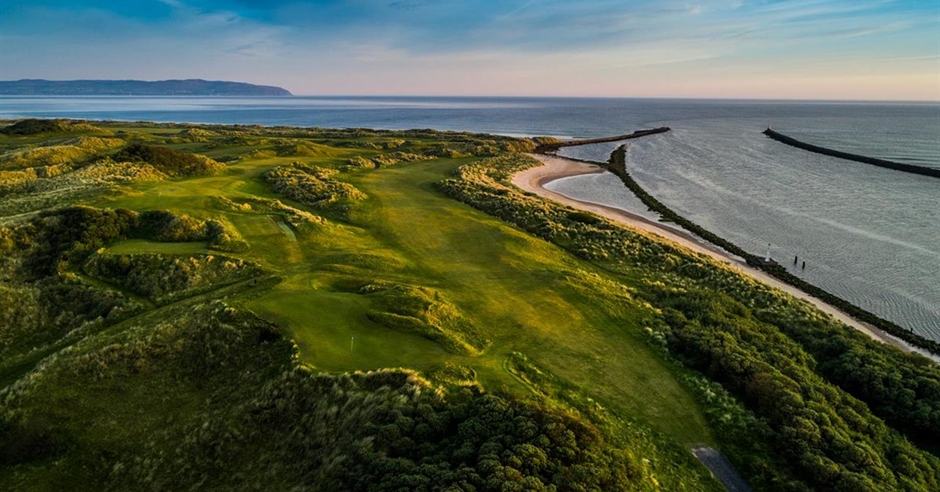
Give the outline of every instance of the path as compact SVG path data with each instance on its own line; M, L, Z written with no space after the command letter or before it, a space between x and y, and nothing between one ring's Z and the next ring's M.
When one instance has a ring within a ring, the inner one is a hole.
M729 460L721 453L713 448L705 447L692 448L692 453L702 462L725 487L730 492L751 492L751 488L737 472Z

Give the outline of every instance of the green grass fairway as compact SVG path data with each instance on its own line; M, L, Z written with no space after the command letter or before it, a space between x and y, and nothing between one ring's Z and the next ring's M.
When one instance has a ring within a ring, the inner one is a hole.
M495 219L438 194L431 186L467 160L420 162L357 175L348 180L371 197L353 214L349 229L358 230L355 243L334 244L328 249L384 253L389 260L373 259L377 264L360 265L361 258L324 253L315 239L303 245L306 258L319 265L320 271L291 278L269 293L249 303L248 307L281 323L301 347L304 359L318 368L333 371L400 366L427 369L449 360L474 367L487 385L507 385L521 391L526 389L502 369L502 363L513 350L522 352L604 404L643 421L685 443L712 442L698 404L675 378L673 370L647 345L638 321L644 317L641 307L626 304L612 308L594 298L590 289L579 288L577 280L594 268L551 245L520 232ZM345 277L346 281L387 279L436 289L468 315L493 343L483 356L473 358L451 355L432 342L413 335L393 331L368 321L369 299L361 295L332 291L330 284ZM357 340L350 351L351 337ZM343 237L333 234L333 242Z
M278 286L244 301L245 306L278 323L301 347L303 361L325 371L345 371L398 366L429 370L449 361L472 367L486 386L524 393L529 389L504 370L504 363L511 352L519 351L597 401L624 416L637 419L685 444L714 442L699 404L678 380L677 369L650 346L641 321L649 315L647 308L631 301L613 302L619 289L588 277L603 272L550 244L440 194L432 185L473 159L423 161L337 175L370 197L350 210L348 221L333 221L316 231L298 234L269 214L219 210L213 197L243 198L253 196L276 199L298 208L320 213L274 193L261 176L266 171L296 161L332 168L343 162L342 155L298 158L262 156L240 160L219 175L133 185L91 201L90 205L139 210L166 209L204 219L217 218L229 221L250 245L249 251L235 255L261 264L283 280ZM480 357L450 354L439 344L412 333L390 329L370 321L368 312L375 309L372 299L342 285L360 286L375 280L432 289L458 309L491 343ZM182 254L205 252L205 244L164 244L126 240L109 248L114 253L155 252ZM228 155L233 149L221 149L218 155Z
M231 215L231 221L245 238L272 236L283 234L282 230L274 220L269 215Z
M160 242L132 239L119 242L110 246L105 249L105 253L116 254L155 253L177 255L187 255L212 253L204 243L193 242L177 243Z

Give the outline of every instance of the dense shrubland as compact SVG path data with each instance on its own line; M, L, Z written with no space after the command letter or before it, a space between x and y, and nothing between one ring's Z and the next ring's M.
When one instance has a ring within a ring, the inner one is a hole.
M360 139L349 141L342 141L337 144L338 147L363 149L374 150L393 150L405 145L408 141L401 139L391 138L393 139Z
M722 294L691 288L678 295L675 290L655 285L648 297L651 303L663 310L669 328L666 334L670 350L690 365L725 385L769 424L772 439L800 477L822 490L934 490L940 486L940 460L916 448L873 415L865 404L835 387L814 371L815 361L793 341L772 326L753 319L744 306Z
M191 176L213 174L217 173L224 169L224 165L204 156L176 150L166 147L154 146L138 143L133 143L111 156L112 160L119 162L147 163L168 176Z
M73 330L89 323L110 324L141 311L145 306L125 292L91 281L79 274L95 251L112 242L129 238L141 238L159 241L207 241L214 246L225 234L226 228L214 226L213 220L206 222L164 211L139 212L85 207L72 207L42 213L29 220L0 228L0 289L5 294L0 300L0 317L10 322L0 324L0 354L14 354L26 347L38 348L54 343ZM239 262L234 273L225 268L225 260L217 260L201 269L189 267L190 272L182 272L184 265L176 265L175 270L149 271L153 285L144 295L163 292L162 296L181 296L172 289L192 288L218 281L231 281L258 272L254 267ZM152 269L172 267L176 259L156 259L149 265L135 265ZM133 275L147 279L146 269L139 269ZM115 283L130 282L131 278L116 278ZM163 275L167 276L162 284L158 281Z
M277 146L274 150L276 155L282 157L304 157L327 156L333 156L337 154L336 150L328 146L311 142L290 142Z
M123 239L136 238L169 242L208 241L211 248L227 230L221 223L196 219L186 215L178 215L168 211L152 211L138 212L122 209L113 210L81 206L67 208L43 212L30 220L16 226L0 228L0 249L23 260L18 272L23 278L34 279L64 271L81 264L93 252L109 243Z
M52 177L72 169L80 165L91 156L101 152L116 148L124 144L123 140L116 138L88 137L82 136L52 145L45 145L12 150L0 154L0 169L5 171L21 169L34 168L34 173L39 177Z
M160 304L187 297L204 290L251 278L261 274L260 268L256 265L240 259L211 255L201 255L189 257L174 257L156 254L137 254L129 255L95 254L82 268L84 273L120 286Z
M111 189L115 186L164 179L168 177L210 174L223 170L223 165L206 157L162 147L133 143L110 155L113 150L126 144L124 139L80 136L64 141L58 141L53 144L14 149L0 155L0 194L4 199L0 204L0 215L12 215L66 205Z
M892 489L931 490L938 486L940 464L936 457L913 446L883 423L884 418L916 439L930 444L925 435L937 435L936 422L938 367L927 360L871 340L810 307L707 260L596 218L588 220L563 208L522 193L507 184L513 173L538 163L523 156L505 156L461 167L456 178L440 183L442 192L553 242L582 257L596 261L614 272L646 275L650 280L636 295L663 312L664 327L658 335L681 360L721 381L767 425L767 432L750 443L752 453L774 449L771 442L787 442L786 460L793 476L823 490L850 488L866 490ZM877 416L847 391L869 403ZM732 446L742 451L750 445L739 441ZM863 366L862 360L892 361ZM907 381L900 375L917 375Z
M286 205L279 200L256 197L236 199L229 199L225 197L215 197L217 207L222 210L243 213L259 213L276 215L295 230L302 233L311 227L326 225L326 220L318 215Z
M23 119L0 129L0 133L11 136L29 136L43 134L53 134L87 132L93 132L99 134L110 134L111 132L79 120L51 119Z
M134 163L117 163L107 158L69 171L64 171L60 174L40 176L35 168L10 172L0 172L0 195L3 199L0 203L0 216L6 216L70 205L80 200L92 197L112 188L118 186L166 179L167 176L148 164Z
M352 185L334 178L337 173L336 170L296 163L290 166L283 166L264 173L264 179L271 183L273 190L289 198L318 209L339 209L367 198L366 195Z
M369 158L361 156L357 156L347 159L346 164L340 168L345 171L351 171L365 169L375 169L393 166L397 164L411 162L435 159L436 157L424 154L416 154L398 151L390 153L382 154Z
M220 135L217 132L196 127L191 127L180 131L168 139L167 139L166 143L208 143Z
M72 275L61 275L30 282L4 281L0 286L0 368L20 355L55 343L77 328L91 324L113 323L127 316L138 313L145 307L140 303L118 291L89 284Z

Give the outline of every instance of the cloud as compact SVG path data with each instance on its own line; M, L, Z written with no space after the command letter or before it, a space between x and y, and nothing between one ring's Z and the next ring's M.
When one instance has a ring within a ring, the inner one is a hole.
M500 16L499 15L499 19L505 20L537 3L542 0L529 0L523 4L507 13Z
M181 8L184 6L183 3L178 0L155 0L159 2L175 8Z
M279 76L324 91L331 82L339 92L352 87L401 87L393 79L423 86L458 87L459 80L474 80L483 88L509 87L509 80L528 80L541 73L544 81L560 81L559 70L576 70L569 80L587 84L593 79L623 80L640 75L658 83L685 70L724 77L731 83L747 74L803 70L805 66L821 72L832 59L853 60L854 73L873 69L875 59L908 58L904 70L936 69L938 14L927 2L888 2L876 0L797 0L789 1L739 0L603 0L585 1L553 0L153 0L142 2L116 2L101 0L1 0L0 11L0 65L4 78L39 76L64 79L77 76L126 77L136 74L153 78L201 76L205 78L233 77L277 83Z

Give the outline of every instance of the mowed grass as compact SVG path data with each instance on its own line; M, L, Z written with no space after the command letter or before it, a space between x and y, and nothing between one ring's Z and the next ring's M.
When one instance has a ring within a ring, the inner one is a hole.
M112 254L132 254L139 253L158 254L181 255L189 255L211 253L206 244L198 242L183 242L179 243L171 242L160 242L137 239L131 239L112 244L105 249L105 253Z
M325 371L366 370L387 367L408 367L428 371L448 361L474 368L485 386L523 393L529 389L502 369L510 353L517 350L618 414L639 420L683 443L714 443L699 404L678 380L676 369L648 344L641 320L650 315L644 307L630 301L614 302L622 292L614 283L594 282L595 268L548 243L521 232L496 219L439 194L432 185L469 160L424 161L375 170L339 175L370 196L353 210L348 222L337 222L292 241L269 215L236 213L215 209L213 196L275 198L298 208L305 207L275 194L259 175L292 159L266 158L233 164L223 175L136 185L119 194L97 200L95 205L143 210L164 208L202 218L222 217L231 222L251 245L250 251L236 255L257 262L283 279L281 283L264 293L239 302L276 323L299 345L303 361ZM363 285L374 280L432 288L459 309L492 343L480 357L453 355L433 341L373 323L366 315L373 307L371 297L354 292L348 285ZM168 245L166 251L146 242L126 241L109 249L116 252L202 252L205 245Z
M621 414L640 420L684 443L709 443L713 441L697 402L675 377L673 368L648 346L639 322L644 316L643 308L626 302L614 305L605 300L612 294L586 277L593 268L550 244L516 230L499 221L439 194L432 186L465 161L430 161L344 176L371 197L352 214L351 225L363 232L353 244L334 244L328 249L304 251L319 271L283 283L247 306L280 322L301 347L304 360L319 368L332 371L398 366L430 369L446 360L473 367L487 387L507 386L521 392L526 389L501 368L511 351L519 351ZM365 315L371 307L367 296L337 291L329 286L338 272L352 279L382 279L434 288L461 309L493 343L480 357L454 356L427 340L372 324ZM343 249L350 252L381 251L390 258L383 269L349 260L344 270L327 260Z
M276 222L269 215L251 214L242 214L240 215L231 215L231 221L243 236L247 238L270 236L276 236L284 233Z

